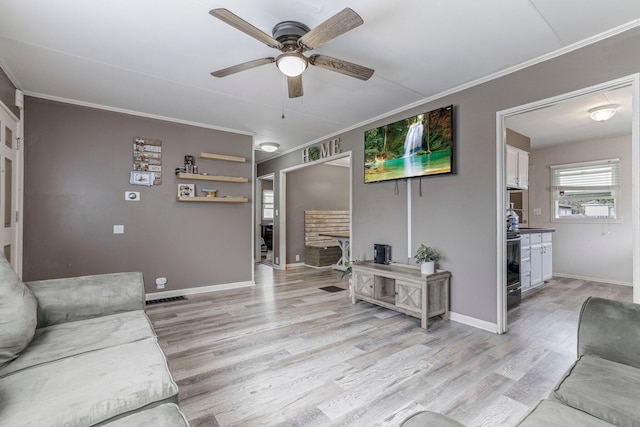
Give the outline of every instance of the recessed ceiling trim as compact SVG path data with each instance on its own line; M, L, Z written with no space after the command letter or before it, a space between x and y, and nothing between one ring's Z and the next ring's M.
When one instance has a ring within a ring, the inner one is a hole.
M382 114L349 127L287 150L259 161L257 164L262 163L335 137L394 115L407 111L425 104L502 77L571 52L617 35L640 26L640 18L567 46L489 75L458 86L420 100L410 104Z

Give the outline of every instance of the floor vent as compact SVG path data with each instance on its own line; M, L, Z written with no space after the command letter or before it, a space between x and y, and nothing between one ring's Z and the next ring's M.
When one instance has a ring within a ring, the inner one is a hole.
M318 288L324 291L334 293L334 292L345 291L346 289L331 285L333 286L329 286Z
M188 299L184 296L179 296L175 297L163 298L151 300L146 301L146 305L151 305L170 302L181 301L186 300Z

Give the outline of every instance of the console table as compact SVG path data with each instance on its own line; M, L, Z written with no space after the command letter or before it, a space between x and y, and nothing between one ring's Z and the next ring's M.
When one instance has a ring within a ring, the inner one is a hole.
M352 295L352 303L362 300L421 319L421 327L427 330L429 318L441 315L444 320L449 320L449 297L450 271L438 270L433 274L427 275L421 274L419 267L399 264L376 264L372 261L352 263L353 284Z

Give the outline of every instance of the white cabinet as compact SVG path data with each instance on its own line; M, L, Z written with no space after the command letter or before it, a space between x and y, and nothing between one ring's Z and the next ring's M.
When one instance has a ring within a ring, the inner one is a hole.
M529 157L529 153L523 150L507 145L506 148L506 186L509 188L528 189L528 177Z
M521 291L524 291L531 287L531 259L530 236L526 234L522 235L521 242L520 270Z
M542 281L548 280L552 278L552 250L551 233L543 233L542 254Z
M541 233L528 233L522 235L521 248L521 286L522 292L545 283L543 282L552 278L552 232L543 232Z

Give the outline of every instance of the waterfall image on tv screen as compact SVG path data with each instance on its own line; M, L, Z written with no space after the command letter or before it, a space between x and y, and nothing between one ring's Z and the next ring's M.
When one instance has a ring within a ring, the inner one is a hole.
M365 156L364 175L366 183L423 176L427 176L452 173L453 161L453 106L448 106L370 130L365 131Z

